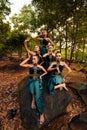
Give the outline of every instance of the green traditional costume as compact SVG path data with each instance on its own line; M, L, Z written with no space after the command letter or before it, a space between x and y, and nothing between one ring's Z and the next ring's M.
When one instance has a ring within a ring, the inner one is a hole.
M46 39L42 39L41 41L40 54L43 55L46 53L47 53L47 49L46 46L48 45L48 41Z
M54 60L55 62L55 56L51 54L49 55L48 55L45 57L43 57L44 63L44 65L43 65L46 70L47 70L50 65Z
M36 66L29 68L29 89L30 93L35 95L35 99L36 105L40 114L44 113L43 112L43 106L42 93L43 85L42 87L42 82L39 77L40 77L41 73L42 75L42 70L41 70Z
M47 70L50 65L54 60L55 62L55 56L51 54L49 55L48 55L45 57L43 57L43 62L44 60L43 67ZM48 85L49 78L52 72L51 71L46 74L48 75L45 75L43 80L43 84L47 89L47 83Z
M51 68L55 68L55 70L51 71L51 74L49 75L48 84L50 94L54 94L54 86L57 85L61 84L63 81L63 75L61 73L63 69L63 66L58 64L56 64ZM57 71L56 67L57 67L59 71Z

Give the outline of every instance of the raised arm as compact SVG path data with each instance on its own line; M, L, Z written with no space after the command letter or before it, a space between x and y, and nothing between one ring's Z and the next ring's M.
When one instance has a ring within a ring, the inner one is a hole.
M42 41L41 35L39 35L35 37L36 39L40 41L41 39Z
M44 58L49 55L49 53L45 53L43 56L43 58Z
M29 58L28 58L26 59L20 63L20 66L25 67L30 67L30 65L26 63L29 61Z
M26 39L24 42L24 46L26 50L30 55L34 55L35 53L29 49L27 45L30 40L31 39Z
M54 43L49 37L48 40L51 44L52 45L54 45Z

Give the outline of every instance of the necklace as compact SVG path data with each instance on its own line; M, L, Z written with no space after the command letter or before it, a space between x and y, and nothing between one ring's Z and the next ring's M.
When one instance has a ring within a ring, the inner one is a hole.
M60 72L59 67L60 63L58 61L57 63L57 67L58 75Z
M36 79L37 71L37 67L38 66L34 65L34 74L33 78Z

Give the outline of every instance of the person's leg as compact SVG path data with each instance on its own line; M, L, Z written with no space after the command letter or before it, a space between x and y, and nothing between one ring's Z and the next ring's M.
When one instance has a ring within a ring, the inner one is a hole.
M34 94L32 94L31 108L33 109L36 109L35 100Z
M32 96L31 107L32 109L36 109L35 99L34 90L34 82L31 78L31 80L29 84L29 92L30 92Z
M40 124L43 124L45 120L44 115L45 114L40 114Z
M48 86L50 94L54 94L54 83L55 85L54 81L54 77L50 78L49 76L48 82Z
M37 80L35 83L35 99L38 110L40 114L40 124L43 124L45 119L44 120L43 107L42 92L42 87L39 85L41 85L39 81Z
M56 89L60 88L61 91L63 88L67 91L68 91L68 90L65 83L60 83L62 84L56 85L55 84L54 89Z

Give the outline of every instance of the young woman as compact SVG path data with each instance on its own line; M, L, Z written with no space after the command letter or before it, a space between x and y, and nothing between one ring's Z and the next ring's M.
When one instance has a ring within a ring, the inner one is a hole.
M39 63L42 64L43 63L42 56L40 54L40 48L37 44L34 48L34 51L31 51L28 47L27 45L30 40L31 39L26 39L24 42L24 46L26 50L28 53L28 57L30 57L30 60L33 55L37 55L39 58Z
M68 90L65 84L65 80L66 76L71 72L70 66L69 68L68 66L65 62L61 60L61 53L59 52L57 52L55 56L56 60L56 61L51 64L48 69L48 71L52 71L52 73L49 79L48 85L50 93L50 94L54 94L54 90L58 88L60 88L61 91L63 88L68 91ZM68 73L64 76L62 75L62 71L64 67L68 70Z
M26 63L28 62L29 58L28 58L21 63L20 66L24 67L28 67L29 69L29 90L32 95L32 97L31 108L34 109L36 108L37 105L37 108L40 114L40 124L43 124L44 122L43 106L42 93L42 88L43 90L42 83L42 77L47 74L47 71L40 65L38 63L39 59L38 61L38 56L34 55L33 57L32 55L32 64L31 64Z
M50 42L51 45L54 45L53 41L48 37L48 34L46 30L42 31L42 34L37 36L36 39L40 41L41 45L40 50L40 54L43 55L46 53L47 53L47 46Z

